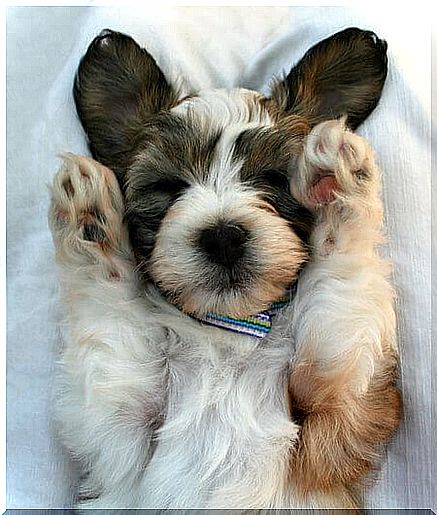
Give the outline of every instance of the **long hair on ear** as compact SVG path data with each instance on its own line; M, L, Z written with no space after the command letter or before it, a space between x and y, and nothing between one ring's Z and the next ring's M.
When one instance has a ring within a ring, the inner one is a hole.
M284 80L273 83L271 99L284 111L304 117L309 121L311 126L326 120L346 116L346 125L353 130L365 120L378 104L387 73L387 44L372 32L355 28L347 28L318 43L307 51L303 57L291 70Z
M91 152L94 158L103 164L112 168L120 180L128 165L142 127L152 115L171 108L177 102L178 94L169 84L154 59L130 37L121 33L106 29L91 42L81 61L76 76L74 86L74 97L78 114L87 135Z

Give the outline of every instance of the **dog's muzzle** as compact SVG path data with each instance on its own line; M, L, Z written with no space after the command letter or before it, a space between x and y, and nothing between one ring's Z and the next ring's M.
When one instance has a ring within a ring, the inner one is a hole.
M220 222L217 225L203 229L200 234L197 242L199 247L206 256L208 260L229 269L235 266L244 255L246 250L246 244L249 239L249 232L241 225L234 223Z

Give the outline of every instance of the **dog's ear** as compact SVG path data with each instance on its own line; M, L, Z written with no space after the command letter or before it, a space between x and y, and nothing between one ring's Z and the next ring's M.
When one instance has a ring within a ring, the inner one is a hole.
M347 116L346 125L354 130L374 109L379 101L387 73L387 43L379 39L373 32L361 30L357 28L348 28L320 42L311 48L290 72L284 80L275 84L272 89L272 98L281 109L307 118L311 126L328 119L337 118L343 115Z
M130 37L115 31L105 30L93 40L81 61L76 76L74 86L74 95L77 111L89 140L90 149L94 158L114 170L120 179L126 168L144 122L152 115L169 108L176 102L176 93L170 86L153 58Z

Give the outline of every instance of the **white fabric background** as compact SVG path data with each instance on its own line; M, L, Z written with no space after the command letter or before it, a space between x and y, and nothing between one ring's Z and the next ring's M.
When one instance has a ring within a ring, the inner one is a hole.
M85 139L74 110L71 87L77 63L93 36L106 26L127 32L148 48L171 80L182 75L188 87L230 87L239 85L267 91L269 78L289 69L312 44L350 25L372 29L389 42L390 72L380 105L359 130L373 143L383 170L388 242L386 250L394 262L394 278L398 292L399 341L401 370L400 383L404 395L405 411L400 429L390 448L378 479L365 497L369 508L433 508L437 505L431 467L436 459L432 407L433 355L431 349L431 257L430 34L426 11L416 15L397 6L395 16L384 16L384 11L356 10L344 7L250 7L159 9L155 6L147 8L49 7L16 7L8 9L7 26L7 293L8 297L7 390L8 508L70 508L76 472L54 439L50 422L57 343L56 319L58 294L51 239L47 225L48 185L59 164L58 154L65 151L87 153Z

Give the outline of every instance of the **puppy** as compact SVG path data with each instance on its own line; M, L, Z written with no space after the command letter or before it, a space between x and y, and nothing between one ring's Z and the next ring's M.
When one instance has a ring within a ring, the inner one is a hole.
M67 312L63 329L62 378L57 409L61 439L84 468L76 508L266 509L271 508L358 508L357 487L377 462L378 450L398 426L401 397L394 386L396 358L395 321L389 265L376 254L382 239L382 208L379 197L379 175L369 144L352 132L377 106L387 71L386 44L370 32L350 27L311 48L283 81L276 81L268 98L249 90L209 91L183 98L169 84L153 58L126 35L107 30L94 39L79 66L74 89L76 104L94 159L68 155L53 182L50 221ZM270 307L287 294L290 299L273 315Z

